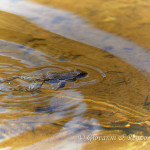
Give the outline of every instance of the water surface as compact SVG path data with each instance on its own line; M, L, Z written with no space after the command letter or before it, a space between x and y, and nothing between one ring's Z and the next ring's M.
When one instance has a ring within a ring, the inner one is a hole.
M86 20L80 17L69 12L57 9L48 7L34 3L30 2L31 1L17 0L16 1L10 0L2 0L1 2L0 9L9 12L22 16L27 17L29 21L38 25L50 31L74 40L82 42L92 46L97 47L110 52L122 58L129 63L135 66L142 71L144 71L149 72L150 58L149 52L148 52L143 48L132 42L128 40L111 34L99 29L96 29L89 25L87 25Z
M115 148L120 145L124 149L130 148L135 149L135 145L142 145L138 148L148 148L149 142L149 84L149 80L147 76L143 75L143 69L149 73L149 53L142 48L122 38L114 36L110 34L94 28L86 24L86 22L77 16L61 10L43 6L29 2L16 0L14 1L1 1L0 8L2 10L0 18L1 23L0 26L0 67L0 80L10 78L14 75L23 75L39 79L42 74L47 72L52 73L56 72L58 73L72 71L78 68L88 73L87 77L66 84L64 88L57 90L53 89L53 84L46 83L38 90L28 92L24 90L19 90L28 87L30 83L28 81L21 79L0 83L0 145L1 149L54 149L58 150L67 149L96 149L101 145L102 149ZM113 142L108 140L104 142L87 138L89 135L102 136L116 136L117 138ZM143 141L136 140L132 141L127 139L129 135L147 137L143 145ZM118 140L120 136L125 136L125 141ZM13 90L9 88L18 86L18 90ZM90 45L86 45L75 41L79 41ZM65 38L59 35L62 35L71 39ZM19 16L25 16L25 19ZM111 51L110 53L103 50Z

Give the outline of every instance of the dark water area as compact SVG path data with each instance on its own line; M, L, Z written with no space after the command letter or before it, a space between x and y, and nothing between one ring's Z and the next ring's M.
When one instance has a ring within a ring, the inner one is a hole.
M74 14L57 8L51 8L47 2L46 6L28 1L18 0L1 0L0 3L0 97L0 149L13 150L11 149L24 150L46 150L95 149L115 149L116 145L123 149L148 149L150 132L149 128L150 93L150 80L149 75L150 69L150 55L148 50L129 40L93 27L89 22Z

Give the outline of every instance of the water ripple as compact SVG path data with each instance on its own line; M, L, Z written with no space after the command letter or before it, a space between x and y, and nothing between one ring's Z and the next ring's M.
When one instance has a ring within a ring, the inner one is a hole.
M96 29L87 24L85 19L66 11L48 7L38 4L23 0L19 0L14 2L13 0L1 0L0 3L0 9L4 11L10 12L21 16L27 17L29 21L38 25L50 31L64 36L71 39L85 43L92 46L100 48L106 51L108 51L121 58L136 67L143 72L143 71L150 72L150 54L145 49L130 41L120 37L111 34L106 32L99 29Z

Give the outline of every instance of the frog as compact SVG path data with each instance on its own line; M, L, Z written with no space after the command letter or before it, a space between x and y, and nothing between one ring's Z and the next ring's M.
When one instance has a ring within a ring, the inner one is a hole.
M77 80L78 79L83 78L87 76L87 72L83 71L79 69L76 69L73 71L61 73L52 73L42 74L44 75L40 78L29 77L29 76L16 75L12 77L7 79L3 79L1 82L1 83L8 82L12 81L16 79L20 79L25 80L31 82L27 88L21 88L23 87L15 88L11 88L9 89L13 90L28 91L29 92L37 90L41 88L44 83L54 84L55 82L55 86L52 88L55 90L61 89L61 88L65 87L65 85L69 82L73 82Z

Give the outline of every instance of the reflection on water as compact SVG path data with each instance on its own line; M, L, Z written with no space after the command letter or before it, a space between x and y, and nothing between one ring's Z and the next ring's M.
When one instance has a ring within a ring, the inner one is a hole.
M13 58L11 59L15 59L19 60L23 63L27 65L28 65L28 67L38 66L40 67L42 65L48 65L53 64L50 61L46 60L46 58L42 56L46 56L48 57L47 55L39 51L35 50L31 48L29 48L25 47L27 46L14 44L10 42L6 41L0 40L0 49L1 47L0 55L3 56L7 56ZM11 70L12 72L12 69Z
M53 32L64 36L72 39L78 41L103 49L112 53L122 58L129 63L135 66L142 71L150 72L150 57L149 53L145 51L145 49L131 42L120 37L115 36L101 30L96 29L87 25L85 20L71 13L67 12L57 9L44 6L34 3L28 1L20 0L12 1L14 0L1 0L0 3L0 9L9 12L29 18L28 19L28 20L40 26Z
M29 92L23 91L12 91L8 90L10 86L14 86L14 84L25 86L25 81L20 79L21 81L14 83L10 81L6 84L1 84L1 101L0 106L1 110L0 117L1 126L0 128L1 132L0 137L1 143L5 143L3 145L13 137L17 138L24 133L32 136L32 132L40 130L39 128L44 128L45 124L49 130L53 124L57 126L57 122L58 120L59 131L57 130L53 133L49 133L46 137L53 137L47 140L53 141L61 136L68 138L69 137L71 144L77 144L71 140L75 138L79 133L85 132L92 133L101 128L98 122L94 118L90 118L90 119L82 117L87 110L87 104L83 101L84 97L76 88L81 86L98 82L98 79L93 81L87 77L85 82L80 82L71 84L65 88L72 88L67 90L56 91L51 88L49 84L43 85L40 91ZM0 53L2 60L6 59L5 64L4 62L0 63L2 67L1 72L1 81L4 79L21 73L38 78L43 71L55 72L59 72L65 69L67 70L75 67L73 64L67 63L67 66L61 66L61 62L56 62L56 60L46 54L34 49L21 45L6 41L0 40ZM96 71L102 78L104 73L102 71L98 72ZM63 145L64 147L69 149L71 145ZM76 67L83 68L79 63ZM61 120L64 120L62 124L61 126ZM78 147L82 146L78 143ZM9 73L4 70L10 71ZM57 146L59 150L59 145L57 145Z
M4 38L11 41L22 38L24 45L11 42L4 40L0 40L0 133L0 148L5 149L23 149L30 150L47 149L58 150L82 149L84 145L89 148L94 145L94 149L100 146L105 149L109 149L107 141L103 142L97 142L92 145L88 144L89 140L80 138L89 135L97 135L102 136L109 135L126 136L131 134L136 135L149 136L149 94L150 84L146 77L134 68L111 54L96 48L89 46L57 36L48 31L44 31L36 26L30 24L26 21L12 18L13 14L7 14L12 20L14 27L9 30L9 20L3 20L3 13L0 21L4 22L3 26L0 23L0 30L4 26L10 33ZM81 41L97 47L100 47L117 55L123 58L140 69L144 69L149 72L149 55L143 49L132 43L123 39L111 35L102 31L87 26L82 19L69 13L20 0L2 0L0 3L0 9L28 17L28 21L35 23L52 31L73 39ZM31 91L24 90L31 84L36 82L41 85L40 80L44 74L51 73L59 73L70 72L76 69L80 69L87 72L87 76L67 83L65 86L57 90L53 89L55 82L44 83L41 88ZM137 143L136 141L131 143L128 141L123 143L133 149ZM22 32L24 28L16 21L23 23L21 25L25 22L28 28L28 32ZM117 139L114 145L111 140L110 148L115 148L119 142ZM22 75L22 78L11 80L11 76L18 76ZM59 56L58 60L50 55L51 53ZM12 34L12 30L20 32L19 38L17 33ZM32 80L33 81L24 80L25 77ZM148 144L147 140L141 148ZM35 34L34 30L40 34ZM29 42L31 47L28 48Z
M145 112L139 112L132 109L132 106L128 108L118 103L106 102L101 92L101 94L91 98L89 96L86 98L83 94L85 89L86 94L91 90L86 91L86 87L88 84L93 88L100 84L106 88L109 81L103 71L98 68L92 66L76 63L55 61L55 59L48 55L35 49L3 40L1 40L0 53L1 60L0 63L2 67L1 72L1 81L14 75L20 75L20 73L29 77L40 78L42 72L48 72L52 73L55 72L70 71L75 68L79 68L87 72L88 76L75 82L69 84L65 87L63 89L57 90L52 89L51 84L46 83L38 90L29 92L22 90L9 90L9 87L16 85L23 87L30 84L23 79L21 79L14 81L9 80L7 84L1 83L1 91L0 96L1 100L0 107L1 108L0 119L1 124L0 129L1 132L0 137L1 147L17 149L33 149L40 150L40 145L46 149L52 146L55 150L64 149L80 149L84 143L89 141L81 141L79 137L82 135L92 135L96 134L100 131L104 132L106 130L120 130L127 134L138 131L144 135L147 135L148 131L148 121L149 115ZM99 92L100 88L95 90ZM107 73L108 76L112 73ZM143 123L145 127L143 130ZM79 89L83 87L83 90ZM133 121L133 118L137 120ZM103 79L106 78L106 81Z

